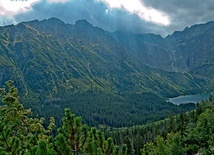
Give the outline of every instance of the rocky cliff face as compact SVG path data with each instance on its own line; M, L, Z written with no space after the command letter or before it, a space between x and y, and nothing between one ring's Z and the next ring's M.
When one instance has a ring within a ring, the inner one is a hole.
M112 33L112 36L124 47L128 50L128 52L143 63L153 68L157 68L162 69L167 71L184 72L188 72L196 68L201 67L204 65L212 65L214 58L214 22L210 22L205 24L195 25L189 28L187 28L183 31L179 31L175 32L171 35L164 38L157 35L151 34L134 34L122 32L118 32Z
M169 45L169 49L173 54L174 52L174 62L173 64L175 68L179 71L190 71L198 67L208 64L213 64L214 54L214 22L209 22L209 23L198 25L193 26L189 28L186 28L184 31L180 32L176 32L166 38L165 37L165 42Z

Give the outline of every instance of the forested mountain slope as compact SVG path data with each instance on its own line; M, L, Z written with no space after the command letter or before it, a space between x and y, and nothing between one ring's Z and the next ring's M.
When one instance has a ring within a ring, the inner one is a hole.
M165 72L160 70L152 69L146 66L132 56L113 38L105 31L99 28L93 26L84 20L79 21L74 25L66 24L56 18L42 21L36 21L21 23L15 26L1 27L1 84L10 78L15 81L19 81L22 91L25 93L31 92L40 94L48 92L51 97L61 92L58 90L63 90L63 94L66 92L73 92L89 90L107 91L115 93L122 92L152 92L157 94L167 96L199 89L198 84L201 85L199 81L188 74L172 73Z
M64 107L70 107L74 109L76 114L83 115L86 111L94 116L92 120L87 116L82 116L86 122L96 122L103 124L113 125L115 123L104 118L109 118L112 113L116 115L117 111L114 108L114 106L121 110L125 110L131 118L137 118L129 121L125 120L123 122L133 122L124 125L132 125L132 123L143 122L146 120L137 120L140 115L149 112L158 116L155 120L167 115L166 111L169 111L171 106L174 112L178 111L178 107L166 102L165 97L175 96L181 94L191 94L209 91L206 85L207 79L199 77L199 80L187 72L183 73L170 72L152 68L142 61L131 54L128 48L119 43L117 39L110 33L92 25L85 20L78 20L75 25L67 24L56 18L52 18L47 20L39 21L38 20L0 27L0 84L4 85L7 80L12 79L20 91L21 99L27 107L31 107L42 115L47 115L47 113L62 113ZM148 35L149 38L147 42L155 44L164 42L160 36L153 37L153 35ZM134 96L149 97L148 102L145 103L143 99L135 100L129 96ZM102 111L103 105L110 107ZM160 104L156 108L151 109L156 105ZM160 41L154 41L156 37ZM154 46L149 47L151 50ZM157 53L159 49L155 49ZM136 107L132 105L136 103ZM109 100L112 98L116 100Z
M195 154L199 154L210 155L214 154L214 117L214 97L210 96L209 100L203 101L197 105L195 109L186 113L181 109L180 114L176 115L172 113L166 119L144 125L133 126L128 128L119 128L110 130L110 128L104 132L109 136L113 137L115 144L121 146L126 144L128 154L143 155L165 155L169 154L174 155Z

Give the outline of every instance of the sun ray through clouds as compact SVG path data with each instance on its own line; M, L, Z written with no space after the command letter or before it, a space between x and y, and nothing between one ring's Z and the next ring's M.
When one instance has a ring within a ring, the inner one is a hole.
M144 3L139 0L99 0L97 1L101 1L105 3L112 9L116 8L120 8L124 9L133 14L135 14L139 16L140 18L145 20L149 22L155 23L160 25L164 25L166 26L170 25L170 18L165 13L160 11L153 8L148 7L143 4Z

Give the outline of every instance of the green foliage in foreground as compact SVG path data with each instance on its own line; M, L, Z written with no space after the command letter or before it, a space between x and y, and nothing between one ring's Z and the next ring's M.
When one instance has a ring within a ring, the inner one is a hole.
M50 123L46 128L43 124L44 122L44 118L33 118L32 114L30 109L25 109L19 102L19 97L17 89L13 86L13 82L9 81L6 88L0 89L0 93L2 100L0 108L0 155L16 155L20 154L29 155L73 155L82 154L87 155L91 154L108 155L114 154L118 155L122 155L126 154L126 147L124 146L120 148L113 143L113 139L111 138L106 139L104 136L104 133L94 128L90 128L82 123L81 117L77 117L71 113L70 109L65 109L65 115L62 121L62 127L59 128L56 136L53 136L53 130L55 126L54 118L50 117Z
M196 113L197 119L193 120L192 121L193 117L188 117L185 121L185 117L180 117L180 124L178 124L179 129L178 127L177 133L172 131L168 133L166 137L157 136L154 142L147 143L141 151L141 155L179 155L192 154L209 155L213 155L214 153L214 100L211 99L208 103L208 101L204 102L201 103L200 107L198 107ZM199 115L197 115L198 112Z
M179 115L175 115L174 116L172 112L166 119L159 121L154 122L139 126L127 127L121 128L117 128L110 130L109 129L105 131L106 135L113 137L115 144L119 145L126 144L128 150L128 154L137 155L143 154L144 155L183 155L190 154L190 155L199 153L204 154L214 154L214 102L213 97L210 97L209 101L204 101L196 105L196 109L185 113L182 109Z
M19 101L19 97L17 89L13 86L13 82L9 81L6 87L0 89L0 97L2 101L0 103L0 155L84 155L130 155L134 154L149 155L175 155L198 154L205 154L210 155L214 154L214 99L211 97L209 101L205 101L197 105L196 110L185 113L182 110L180 114L176 116L170 115L168 119L139 127L117 129L116 131L110 132L105 131L106 137L102 131L92 128L82 123L81 117L77 117L71 113L70 109L65 109L65 113L62 121L62 125L56 132L55 121L53 117L50 118L49 125L45 126L44 123L44 118L33 117L30 109L25 109Z

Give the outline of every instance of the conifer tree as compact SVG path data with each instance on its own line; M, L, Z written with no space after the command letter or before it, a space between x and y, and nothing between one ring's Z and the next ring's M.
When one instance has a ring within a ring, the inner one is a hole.
M62 120L63 123L61 128L58 129L58 133L59 133L56 137L56 141L55 145L57 152L58 152L64 155L73 155L71 154L77 155L81 152L83 147L85 144L88 134L88 128L87 126L82 124L82 122L81 117L77 117L73 114L71 113L70 109L65 109L65 115Z
M19 103L19 99L18 90L14 86L12 81L9 81L5 88L0 89L0 97L2 100L0 107L0 155L14 155L18 154L27 155L76 155L80 154L91 155L127 155L127 148L124 144L122 148L115 145L112 138L110 137L106 140L103 132L94 128L89 129L86 125L82 124L81 117L77 117L71 113L70 109L65 109L65 115L62 120L62 127L58 129L58 133L56 137L52 137L51 133L55 127L55 121L53 117L50 118L50 124L46 127L44 127L45 118L32 117L32 113L30 109L25 109L23 105Z
M18 90L14 87L13 82L14 81L8 81L5 88L1 88L0 91L0 98L2 98L2 102L0 108L0 152L4 154L34 154L36 150L35 147L40 143L38 143L41 139L47 143L48 143L48 139L51 132L54 127L55 127L54 122L54 118L50 118L51 122L47 130L43 125L44 121L44 117L40 119L31 117L32 113L30 109L24 109L24 107L19 101L19 97Z

